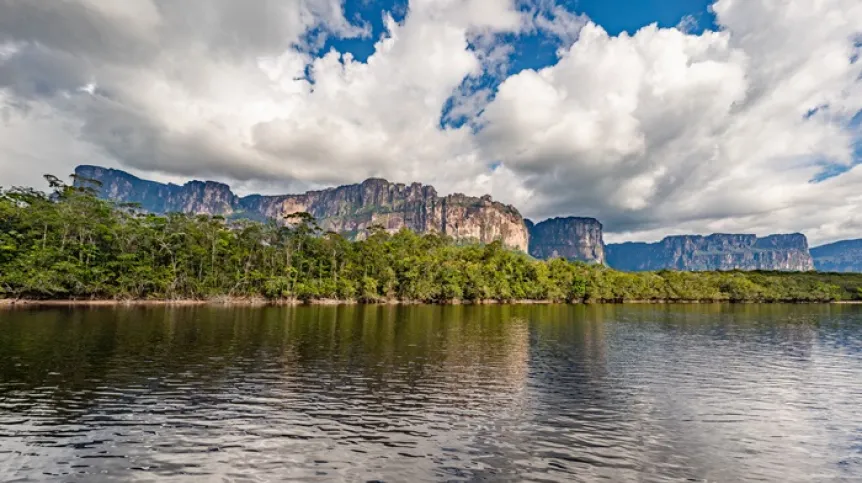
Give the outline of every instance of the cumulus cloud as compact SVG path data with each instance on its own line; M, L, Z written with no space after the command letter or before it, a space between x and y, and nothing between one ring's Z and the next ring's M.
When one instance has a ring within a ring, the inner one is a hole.
M246 2L192 0L184 2L146 0L119 2L85 0L66 2L32 2L8 0L0 1L0 41L11 50L0 65L0 87L4 88L5 107L19 110L5 119L14 129L39 128L33 113L50 111L69 128L63 137L32 134L43 142L3 148L25 150L51 164L56 162L51 148L40 154L42 147L65 141L88 146L92 158L110 158L118 166L190 176L212 175L238 179L278 175L290 180L290 173L248 148L243 136L246 125L276 113L271 82L257 66L258 59L287 52L301 58L303 37L309 29L320 27L341 36L363 35L363 30L345 21L339 0L283 2L265 0ZM3 178L31 180L36 173L21 173L39 167L18 165L17 158L5 158ZM87 159L65 160L70 167Z
M36 126L30 110L53 110L58 118L70 118L63 142L85 145L95 158L144 174L208 177L237 181L276 179L310 186L354 182L369 176L461 183L465 191L464 170L480 175L484 167L477 161L469 129L440 129L439 121L444 104L464 78L481 71L480 54L468 48L468 37L520 29L521 17L511 2L492 0L414 0L402 24L387 17L385 35L375 44L375 53L364 63L333 50L319 57L311 56L303 43L311 29L322 29L340 36L363 36L366 31L345 21L339 1L159 2L144 0L123 3L84 1L45 4L7 0L0 3L0 42L9 46L0 68L6 109L18 109L7 123ZM15 157L4 162L4 179L36 182L37 174L18 171ZM56 156L52 149L39 156L38 143L28 146L31 158ZM8 151L24 148L13 139L8 139ZM60 142L55 133L42 140ZM68 167L86 160L66 160Z
M541 2L530 11L533 27L541 31L544 31L557 38L564 47L568 47L577 41L581 29L589 23L589 19L586 15L574 13L559 5L555 5L551 2Z
M63 174L82 162L115 166L157 179L214 178L251 190L286 191L359 181L369 176L433 183L442 191L489 192L534 217L574 214L600 217L610 232L608 239L659 238L667 233L726 231L756 232L803 231L816 241L862 236L861 168L856 167L862 105L862 5L856 0L719 0L712 6L720 30L695 35L685 20L676 28L646 27L632 35L611 36L584 16L546 0L413 0L400 23L386 13L385 28L366 63L336 50L315 54L324 36L367 38L371 33L364 21L345 18L341 0L167 1L160 0L39 2L0 0L0 185L38 184L42 172ZM509 74L514 37L539 34L553 37L561 48L552 66ZM454 128L444 117L465 119ZM824 170L842 174L821 180Z
M852 165L855 139L859 138L849 120L862 109L862 64L853 61L854 39L862 26L862 5L853 0L773 2L721 0L712 6L722 30L694 36L678 29L643 28L635 34L612 37L595 24L587 25L571 48L563 52L557 64L538 71L525 71L506 79L480 119L479 143L485 157L498 159L517 174L534 195L527 210L550 216L574 211L596 215L623 237L658 238L669 232L751 231L802 230L820 239L861 234L840 229L845 211L858 211L853 180L859 176L857 169L820 183L810 183L824 164Z

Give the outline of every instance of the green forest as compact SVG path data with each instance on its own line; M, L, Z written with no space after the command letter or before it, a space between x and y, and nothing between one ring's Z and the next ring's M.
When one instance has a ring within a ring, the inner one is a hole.
M393 234L376 227L365 240L351 241L333 232L322 232L310 215L297 213L283 223L228 220L218 216L171 214L163 216L139 212L135 206L111 203L97 198L93 189L69 185L52 176L46 176L51 189L47 193L27 188L0 189L0 299L203 300L225 298L259 298L308 302L333 299L369 303L398 301L424 303L541 301L566 302L686 301L785 302L818 302L862 300L862 274L755 272L675 272L626 273L599 266L557 259L542 261L495 243L485 245L456 243L438 234L419 235L406 230Z

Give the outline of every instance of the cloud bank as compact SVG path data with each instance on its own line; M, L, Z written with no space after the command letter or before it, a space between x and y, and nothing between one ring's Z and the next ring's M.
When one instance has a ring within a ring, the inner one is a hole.
M247 191L281 192L360 181L370 176L435 184L441 192L490 193L535 218L571 214L597 217L605 223L610 239L654 239L673 233L805 231L815 242L862 236L862 98L862 4L856 0L718 0L712 7L719 30L695 34L683 18L678 28L645 27L633 34L609 35L585 16L544 0L412 0L401 22L384 12L385 33L374 40L374 53L363 63L347 52L317 50L326 37L366 39L373 33L361 19L347 18L339 0L265 1L72 0L64 2L0 1L0 185L37 185L45 172L63 175L80 163L104 164L163 180L211 178L229 182ZM558 43L557 59L542 69L511 72L510 60L519 37L537 35Z

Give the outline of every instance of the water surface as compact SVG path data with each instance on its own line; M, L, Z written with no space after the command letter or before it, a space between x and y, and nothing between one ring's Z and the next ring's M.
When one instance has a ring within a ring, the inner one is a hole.
M667 306L603 306L307 307L249 308L222 307L60 308L0 311L0 481L686 481L862 481L862 306L705 305Z

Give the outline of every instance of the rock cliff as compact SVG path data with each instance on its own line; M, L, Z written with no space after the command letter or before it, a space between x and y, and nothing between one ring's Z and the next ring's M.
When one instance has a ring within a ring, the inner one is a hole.
M776 235L760 238L750 235L671 236L657 243L603 244L602 223L592 218L553 218L536 224L524 219L514 207L493 201L489 196L473 197L457 194L440 196L433 187L416 183L404 184L373 178L361 183L292 195L270 196L254 195L239 197L225 183L192 181L181 186L144 180L123 171L93 166L79 166L75 172L79 185L85 178L100 181L99 196L119 202L138 203L143 210L156 213L178 212L222 215L232 219L281 220L293 213L306 212L314 216L322 229L336 231L351 239L363 239L371 226L380 225L391 232L406 228L419 233L443 233L457 240L487 243L498 240L511 248L527 252L539 259L558 257L608 265L619 270L638 271L667 269L684 270L780 270L793 271L812 270L814 266L805 237L800 234ZM862 270L858 255L862 249L862 240L856 245L827 246L816 249L820 270Z
M862 239L845 240L817 247L811 249L811 254L814 260L815 267L818 271L829 272L862 272Z
M549 219L534 225L530 220L526 220L530 235L529 252L532 256L541 259L560 257L572 260L578 260L592 263L605 264L605 254L601 223L593 218L566 217Z
M607 264L615 269L629 271L648 271L665 269L695 271L714 270L761 270L806 271L815 269L808 247L807 240L803 234L773 235L758 239L755 235L737 234L714 234L707 236L699 236L689 235L668 237L657 243L627 243L606 245Z
M381 225L391 232L405 228L421 233L438 232L460 240L472 240L484 243L500 240L510 248L527 251L529 235L522 216L514 207L493 201L488 195L478 198L458 194L439 196L433 187L414 183L407 185L379 179L369 179L361 183L294 195L269 196L253 195L238 198L224 183L193 181L180 186L143 180L122 171L93 166L80 166L74 171L78 180L91 179L101 182L98 196L120 202L139 203L142 209L156 213L178 212L210 214L238 218L283 220L286 215L305 211L316 218L321 228L338 232L349 238L362 239L371 225Z

